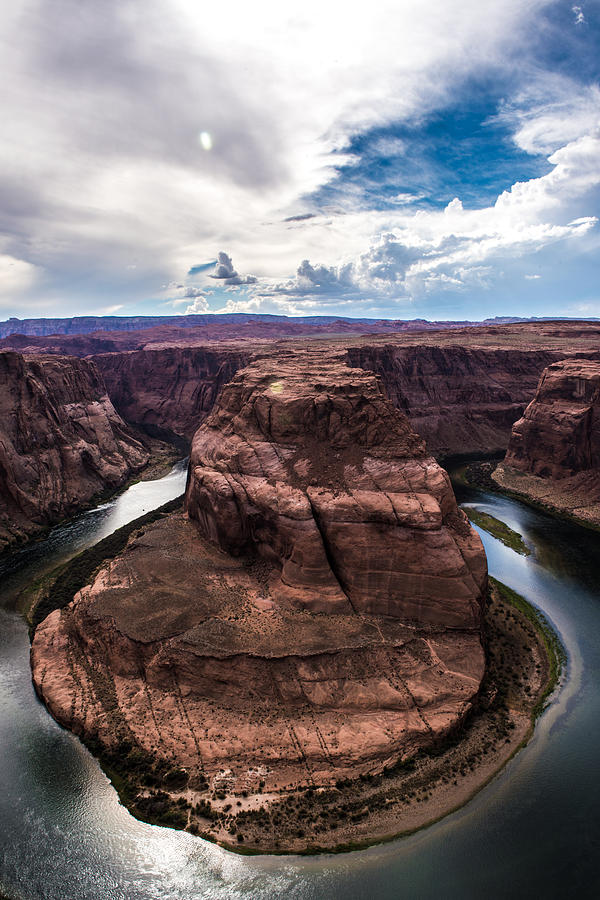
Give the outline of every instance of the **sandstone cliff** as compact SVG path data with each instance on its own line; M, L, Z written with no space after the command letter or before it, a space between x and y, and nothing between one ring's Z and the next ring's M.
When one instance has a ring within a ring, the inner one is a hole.
M432 742L460 724L476 699L484 669L481 602L487 575L483 547L456 504L447 475L430 456L404 416L388 402L376 376L346 366L344 354L323 350L277 354L249 365L229 382L193 442L187 501L189 517L175 515L134 536L123 554L100 571L92 585L82 590L67 609L54 612L37 629L32 648L32 669L37 690L58 720L78 733L112 748L124 742L184 770L193 785L206 778L214 789L280 790L299 785L331 784L335 779L378 769Z
M382 344L375 346L362 343L347 350L350 365L373 371L381 377L388 396L394 405L408 416L414 429L424 438L430 451L439 454L505 451L512 425L532 398L541 372L558 355L552 350L501 350L496 348L478 347ZM266 344L259 350L239 345L224 345L219 348L172 346L168 343L130 352L117 352L92 356L104 377L110 397L123 418L136 424L156 426L189 439L211 410L220 388L255 356L277 353L276 345Z
M390 400L409 417L416 431L426 439L430 451L440 455L505 451L512 425L533 397L540 374L547 365L566 356L598 350L599 328L594 323L562 322L459 328L423 331L418 335L397 333L387 337L342 335L339 323L290 320L229 322L207 317L211 320L191 328L168 323L146 330L31 337L14 335L1 342L23 352L55 352L94 358L106 379L110 398L126 420L163 429L189 439L210 410L220 387L255 356L277 352L276 339L285 337L287 347L307 346L312 334L333 328L340 332L318 346L348 348L348 361L354 366L370 369L381 376ZM344 324L354 329L367 325L358 321ZM385 323L401 330L406 323ZM212 341L229 341L216 346ZM303 343L294 336L304 335Z
M495 347L468 346L469 338L466 334L465 345L430 345L399 346L392 344L365 345L348 349L350 364L370 370L380 375L390 400L409 417L414 428L426 441L431 452L443 455L505 451L512 426L534 394L541 371L556 358L556 351L549 349L502 349ZM473 339L475 343L479 332L473 332Z
M590 524L600 524L600 361L591 359L567 359L550 365L542 374L535 396L520 419L514 424L504 464L498 467L494 476L501 486L517 491L557 511L566 512Z
M132 434L112 405L95 364L79 359L54 356L28 357L4 351L0 355L0 549L17 539L33 534L41 528L77 511L97 493L108 488L116 489L134 472L140 470L148 460L148 452Z
M110 397L119 413L128 421L143 426L154 426L166 432L170 432L190 440L201 422L211 410L219 390L249 359L251 353L238 348L175 347L163 346L152 349L98 355L93 358L103 376Z
M193 440L187 501L189 516L198 521L204 535L231 553L256 552L282 567L277 592L307 608L325 611L334 607L360 613L392 615L420 623L432 621L473 628L479 622L478 598L483 578L481 548L457 507L447 475L426 452L424 442L386 398L376 377L347 367L342 354L306 350L259 361L242 370L222 391L217 406Z

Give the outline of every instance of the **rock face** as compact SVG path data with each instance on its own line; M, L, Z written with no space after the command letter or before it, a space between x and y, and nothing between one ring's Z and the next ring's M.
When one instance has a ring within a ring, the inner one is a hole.
M250 357L250 352L235 348L213 350L205 347L172 347L166 346L153 349L98 355L93 358L102 374L110 397L119 413L128 421L143 426L153 426L191 440L195 431L211 409L221 386L231 379L236 371L245 365Z
M118 488L132 473L141 469L148 460L148 453L114 409L94 363L74 358L58 357L25 357L17 353L3 352L0 356L0 548L76 511L101 490Z
M332 332L319 346L347 348L349 364L378 373L392 402L407 415L416 431L424 437L431 452L439 455L505 451L512 425L533 397L541 373L548 364L567 356L597 351L600 329L593 323L529 323L461 328L421 322L346 322L250 317L232 320L227 317L209 316L195 318L190 317L146 329L43 336L13 335L0 341L0 345L25 353L54 353L93 357L104 376L112 402L125 420L176 434L189 441L212 407L221 386L252 359L277 352L277 339L285 339L287 346L305 347L312 334ZM397 332L387 336L350 334L355 330ZM76 329L90 324L78 321L70 324ZM143 320L122 323L137 328Z
M273 591L304 608L325 612L334 608L360 614L393 615L418 624L437 622L450 627L477 627L481 617L478 602L485 572L480 546L458 510L447 475L426 452L424 442L383 394L379 381L368 373L347 368L342 356L308 351L256 362L237 375L222 391L217 406L195 436L192 447L187 503L189 517L197 521L204 536L233 554L256 552L282 569Z
M481 542L457 507L447 475L428 454L404 416L389 403L376 376L346 366L343 352L280 353L251 364L223 388L215 408L194 437L187 495L188 516L174 515L132 538L125 552L102 570L65 610L54 612L37 629L32 648L33 677L38 691L57 719L77 732L113 748L123 740L219 785L256 791L260 779L268 792L302 784L330 784L338 778L373 771L432 742L460 724L476 699L484 669L481 604L488 574Z
M589 359L568 359L550 365L542 374L535 397L519 420L514 424L504 464L497 471L496 478L502 486L517 490L558 510L568 512L588 522L600 524L600 361Z
M556 359L556 351L543 349L505 349L462 346L433 346L427 345L401 346L385 345L350 347L348 353L351 364L370 370L380 375L390 400L408 416L414 429L425 439L431 452L443 455L505 451L513 424L533 397L542 369Z
M506 457L506 464L545 478L560 479L570 477L581 472L600 469L600 361L577 359L560 361L549 366L542 374L535 396L522 417L514 424Z

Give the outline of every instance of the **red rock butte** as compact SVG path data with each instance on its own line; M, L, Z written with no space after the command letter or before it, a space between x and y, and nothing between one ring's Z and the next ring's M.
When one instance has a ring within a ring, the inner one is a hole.
M123 554L104 567L65 610L53 612L37 629L31 651L35 686L57 719L76 732L112 747L124 739L185 769L239 789L254 789L260 779L270 791L302 784L322 784L376 770L429 745L460 725L476 700L485 666L481 627L487 567L481 542L456 504L450 482L405 417L387 399L377 375L347 365L344 351L316 347L269 352L237 373L222 389L213 410L194 436L186 497L187 515L176 514L133 536Z

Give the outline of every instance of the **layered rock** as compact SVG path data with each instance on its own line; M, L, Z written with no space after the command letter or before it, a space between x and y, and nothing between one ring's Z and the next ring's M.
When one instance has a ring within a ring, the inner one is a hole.
M137 425L154 427L166 433L170 432L189 440L212 407L219 390L250 359L250 353L240 348L177 347L164 346L151 349L99 355L92 357L102 374L109 394L115 406L124 419Z
M281 353L249 365L222 389L217 404L194 438L187 495L188 517L174 515L133 538L122 555L100 571L92 585L81 591L67 609L55 612L38 627L32 647L32 669L37 689L59 722L110 748L124 741L227 788L278 790L304 784L323 784L376 769L431 743L461 723L476 699L484 670L481 605L487 566L480 541L457 506L446 474L431 458L403 415L388 402L376 376L346 366L343 352Z
M95 495L107 489L116 489L148 462L148 453L114 409L95 364L84 360L54 356L29 357L4 351L0 356L0 549L19 538L33 534L41 528L77 511Z
M516 490L559 511L567 512L592 524L600 524L600 361L589 359L567 359L551 365L543 372L534 398L513 428L504 464L496 470L495 479L504 487Z
M278 338L285 338L288 346L301 335L307 342L313 334L335 332L327 340L327 346L348 347L349 364L379 373L391 401L406 414L436 456L505 451L512 425L532 399L541 371L552 362L571 354L597 351L599 329L594 323L552 322L461 328L444 329L443 323L406 323L337 322L326 320L253 319L232 321L210 316L200 325L186 321L185 328L173 322L146 329L31 337L15 334L0 343L23 352L53 352L92 357L103 372L112 402L126 420L176 434L188 441L210 410L221 386L252 358L273 352ZM343 334L355 330L398 330L387 337ZM418 337L413 334L417 326L422 329Z
M474 330L471 335L464 335L464 345L427 345L399 346L392 344L366 345L348 348L349 363L372 371L380 375L390 400L409 417L413 427L426 441L429 449L439 455L503 452L507 446L513 424L522 414L533 395L542 370L557 357L556 350L548 349L469 346L470 342L476 344L481 332Z
M485 567L479 543L458 509L447 475L426 452L424 442L385 397L379 381L373 375L346 367L342 354L308 351L279 356L252 364L225 386L214 411L196 434L192 446L187 504L190 517L198 522L204 535L231 553L257 552L281 568L275 593L316 612L337 608L358 613L392 615L420 624L435 622L458 627L476 627L481 617L478 603Z

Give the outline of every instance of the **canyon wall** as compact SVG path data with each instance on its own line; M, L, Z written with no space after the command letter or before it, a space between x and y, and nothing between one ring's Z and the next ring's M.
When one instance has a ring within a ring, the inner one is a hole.
M103 376L109 396L123 419L141 426L154 426L190 440L198 426L212 408L219 391L248 360L252 354L242 348L164 347L119 353L95 355L93 359Z
M544 477L555 479L570 477L583 471L600 468L600 361L575 359L556 362L543 371L534 397L521 418L514 424L505 461L507 465Z
M533 396L541 371L558 356L555 350L501 350L493 348L470 348L457 345L439 347L422 344L407 346L392 343L374 346L367 344L347 348L347 359L350 365L370 370L379 375L391 402L409 417L413 427L426 441L430 451L442 456L457 453L499 452L506 449L512 426ZM122 417L139 425L154 425L190 439L196 429L212 408L220 388L255 355L267 356L277 352L277 345L272 343L258 348L238 344L223 345L218 348L157 345L136 351L93 355L104 377L109 395ZM319 345L326 354L329 343Z
M514 424L504 464L499 466L494 476L498 483L558 511L569 513L590 524L600 524L600 361L591 359L568 359L551 364L542 374L535 396L520 419Z
M533 396L541 371L557 357L557 351L548 349L502 349L491 347L450 346L379 344L348 348L349 363L380 375L389 399L408 416L414 429L426 440L429 450L439 456L473 453L500 452L506 449L513 425Z
M55 356L30 357L3 351L0 355L0 548L34 533L43 527L77 511L96 494L107 489L115 490L148 462L148 453L114 409L96 366L85 360Z

